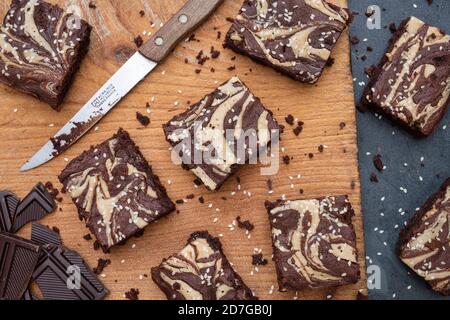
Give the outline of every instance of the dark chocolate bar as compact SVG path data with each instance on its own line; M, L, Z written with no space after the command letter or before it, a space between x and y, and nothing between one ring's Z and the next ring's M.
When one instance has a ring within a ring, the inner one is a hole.
M11 232L15 233L19 230L25 225L30 222L39 220L51 213L56 209L56 204L51 194L50 194L42 183L38 183L26 197L22 199L17 207L13 223L13 227L11 228Z
M99 300L104 298L108 293L108 291L91 270L77 252L71 250L60 244L60 239L57 233L39 224L33 223L32 232L32 239L41 242L42 248L42 253L33 274L33 277L43 295L44 299L49 300ZM49 244L44 242L50 241Z
M11 300L20 300L28 288L31 277L36 266L41 252L40 250L40 246L30 241L8 233L0 232L0 299Z

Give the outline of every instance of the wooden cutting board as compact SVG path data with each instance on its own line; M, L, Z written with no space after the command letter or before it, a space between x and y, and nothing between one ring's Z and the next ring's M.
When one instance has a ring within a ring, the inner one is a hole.
M120 126L128 130L167 188L169 194L174 201L193 193L196 198L178 206L179 211L147 228L143 237L130 239L125 245L115 248L107 255L93 249L93 242L82 239L88 231L79 219L75 208L68 196L64 195L58 211L42 220L43 224L59 227L64 243L69 247L78 251L93 268L99 258L109 258L113 262L104 271L102 280L111 292L109 298L122 299L125 292L132 288L140 288L140 299L165 299L164 295L148 277L150 268L160 263L162 259L181 249L191 232L206 229L215 235L224 234L221 239L226 254L246 283L263 299L294 299L295 293L279 293L273 263L262 266L257 273L251 263L251 256L255 248L260 248L267 259L271 260L271 237L264 201L277 199L284 195L290 199L318 197L328 195L348 194L357 213L354 219L358 241L362 278L358 284L325 290L307 290L298 294L298 299L355 299L359 289L365 288L364 250L356 138L355 111L349 57L349 44L347 32L342 36L333 55L335 64L326 70L318 84L311 86L294 81L231 51L222 49L223 38L230 25L225 18L236 16L243 0L227 0L211 18L195 32L195 40L183 43L177 47L171 56L101 121L96 130L91 132L64 154L50 163L28 173L19 173L20 166L37 151L42 144L70 119L136 48L133 39L139 34L145 39L182 6L184 0L97 0L93 9L89 0L60 1L50 1L63 5L74 4L80 6L83 17L93 25L92 42L88 56L84 61L59 114L46 105L11 88L0 84L0 108L2 115L0 122L0 189L10 189L22 198L38 182L50 181L60 189L57 176L68 162L91 145L99 143L113 135ZM287 155L293 158L288 166L280 160L280 172L273 177L260 176L260 166L243 167L238 173L241 182L239 189L236 177L231 178L219 192L211 192L202 187L193 187L194 175L171 163L169 147L163 135L162 124L188 107L189 102L196 102L234 75L238 75L286 127L282 140L281 157ZM229 226L238 215L256 225L249 238L242 229L230 230ZM219 59L207 61L203 66L198 65L195 58L201 49L208 55L212 46L221 51ZM305 123L303 132L297 138L284 120L289 113ZM146 103L150 104L151 125L145 129L136 119L136 110L146 114ZM4 15L11 0L1 0L0 15ZM274 194L268 194L267 178L273 179ZM19 233L28 238L30 231L29 226ZM335 0L334 3L345 6L346 0ZM200 204L198 196L204 196L205 204ZM320 144L325 146L323 153L317 151Z

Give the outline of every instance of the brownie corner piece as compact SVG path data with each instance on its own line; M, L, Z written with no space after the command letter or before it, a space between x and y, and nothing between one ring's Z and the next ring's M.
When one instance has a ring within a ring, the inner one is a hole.
M206 231L192 233L185 247L178 253L166 259L157 267L152 268L152 278L156 285L162 290L169 300L256 300L257 298L234 270L224 254L219 239L212 236Z
M280 291L290 290L295 291L312 288L332 287L355 283L360 279L360 270L358 260L356 241L356 234L351 220L354 215L354 211L347 196L331 196L317 199L305 200L281 200L274 202L266 202L272 232L273 258L276 268Z
M429 25L413 16L404 20L391 40L390 45L373 74L364 92L362 99L362 104L372 108L389 116L396 123L418 136L429 136L437 126L445 114L450 102L450 36L445 34L442 30Z
M450 191L450 179L449 177L437 193L431 196L409 222L400 234L397 249L397 253L401 261L429 284L432 289L446 296L450 296Z
M171 152L179 158L183 168L194 173L210 191L219 189L231 175L237 171L240 166L248 164L257 159L261 159L261 155L269 150L272 144L277 144L280 132L280 128L271 111L265 108L259 98L255 97L244 83L237 77L233 77L197 103L193 105L185 112L176 116L163 126L166 138L173 148Z
M314 84L318 81L341 34L350 23L352 19L352 15L348 9L341 8L322 0L245 0L238 15L234 20L230 29L226 36L224 46L233 50L238 53L248 56L258 62L271 67L278 71L304 83Z
M103 249L107 250L113 246L137 234L149 224L165 216L174 210L175 206L168 196L158 177L153 172L151 167L145 159L138 148L125 130L120 130L110 139L92 148L70 162L60 175L59 179L77 207L80 218L85 220L87 226L100 243Z
M0 29L0 81L23 92L31 95L48 104L56 110L60 110L61 104L71 84L72 79L88 49L90 38L91 26L85 21L81 19L76 19L77 23L71 23L74 14L67 12L55 5L39 0L13 0Z

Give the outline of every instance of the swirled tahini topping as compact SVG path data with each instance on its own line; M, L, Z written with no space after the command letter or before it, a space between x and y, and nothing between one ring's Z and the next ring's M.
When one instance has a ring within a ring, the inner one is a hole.
M410 17L403 25L398 32L380 67L365 94L365 98L368 103L374 105L413 130L424 135L429 135L445 113L450 98L450 36L444 34L441 30L430 26L415 17Z
M420 276L424 278L431 286L435 290L445 295L450 295L450 178L439 193L432 197L431 202L417 214L412 223L404 232L407 236L402 241L400 249L400 259Z
M63 172L60 177L65 189L70 195L77 207L80 215L105 249L123 241L147 226L151 222L155 221L173 210L173 204L167 197L166 193L152 173L150 168L126 133L122 129L115 137L90 150L72 161Z
M271 142L271 134L279 131L279 126L272 115L237 77L234 77L198 103L194 105L186 112L175 117L164 126L167 139L177 149L177 154L183 158L183 166L193 172L211 190L217 190L239 165L248 164L250 159L255 159L258 154L258 149L266 150Z
M226 46L241 53L245 54L286 74L298 80L308 83L315 83L319 78L339 37L348 24L350 16L348 11L321 0L249 0L244 2L239 15L235 19L233 24L227 35Z
M169 300L245 300L254 299L253 293L243 282L233 269L221 250L219 240L211 237L207 232L199 232L192 235L186 246L177 254L172 256L165 260L157 267L152 269L152 277L155 282L164 292Z
M12 5L5 18L3 24L0 28L0 81L39 98L49 103L52 107L57 108L62 99L61 95L72 75L75 70L74 65L79 59L79 54L81 49L85 50L85 45L88 41L90 29L87 23L70 13L66 13L60 8L38 0L13 0Z
M356 282L359 278L359 267L357 259L356 238L351 219L354 213L346 196L307 200L283 201L267 204L272 231L272 236L274 251L274 259L279 277L280 290L300 290L307 287L322 287L342 285Z

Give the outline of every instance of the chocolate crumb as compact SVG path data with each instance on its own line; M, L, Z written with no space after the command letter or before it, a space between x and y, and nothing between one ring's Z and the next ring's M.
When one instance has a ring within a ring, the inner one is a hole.
M96 266L93 270L94 274L99 275L103 272L104 268L111 264L111 260L109 259L104 259L100 258L98 259L97 268Z
M376 169L380 172L381 172L385 169L384 168L382 160L382 156L378 154L374 156L373 163Z
M215 49L212 45L210 52L212 60L213 59L217 59L220 55L220 51L216 50Z
M196 57L197 61L198 64L200 65L204 65L207 60L209 60L209 57L205 56L203 50L200 50Z
M125 297L129 300L139 300L139 293L140 295L139 289L136 289L132 288L127 292L125 292Z
M236 68L236 66L234 65L229 67L226 69L229 71L234 71Z
M352 45L356 45L359 44L360 41L358 37L356 36L352 36L350 40Z
M378 178L376 174L375 173L371 173L370 177L370 181L373 182L378 183Z
M239 215L236 219L239 228L244 229L248 231L252 231L254 228L254 226L249 220L241 221L241 217Z
M140 17L144 17L145 15L145 11L144 10L140 10L139 13Z
M324 146L323 145L319 145L318 150L321 154L322 153L324 152Z
M92 240L92 238L91 234L87 234L83 236L84 241L85 240L88 241Z
M293 115L290 114L286 116L285 119L286 123L287 123L292 126L293 124L294 126L294 122L295 120L293 116Z
M263 256L260 252L259 254L253 254L252 257L252 265L256 266L260 265L261 266L267 265L268 264L268 260L263 258Z
M185 197L190 200L195 198L195 195L194 194L190 194Z
M201 204L204 204L205 202L203 196L200 196L198 199Z
M147 116L146 116L139 112L136 112L136 117L139 122L144 126L148 126L150 123L150 118Z
M139 49L143 44L143 40L141 36L139 34L138 36L134 38L134 42Z
M300 121L299 121L296 128L293 129L294 134L297 136L301 135L300 134L303 130L304 122Z
M96 1L90 1L88 5L88 7L92 9L96 9L97 8L95 2Z
M283 160L284 164L289 165L290 161L290 157L287 155L283 157Z
M313 153L309 153L308 156L311 160L314 156L314 154Z
M340 130L342 130L346 127L346 123L344 122L342 122L339 124Z

